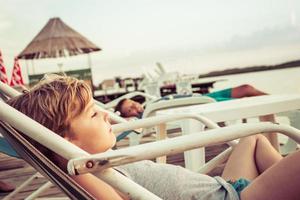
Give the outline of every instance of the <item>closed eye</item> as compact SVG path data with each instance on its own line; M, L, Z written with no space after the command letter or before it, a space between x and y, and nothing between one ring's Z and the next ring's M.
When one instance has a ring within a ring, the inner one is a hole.
M93 119L96 115L97 117L97 112L94 112L92 116Z

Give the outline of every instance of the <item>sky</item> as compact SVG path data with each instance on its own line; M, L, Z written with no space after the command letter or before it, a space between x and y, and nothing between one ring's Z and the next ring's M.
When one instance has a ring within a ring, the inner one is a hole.
M13 58L21 52L38 33L51 17L60 17L63 21L102 49L102 51L91 54L94 84L116 76L129 77L139 76L143 73L153 73L156 63L160 62L167 71L177 71L182 74L198 74L235 67L243 67L266 64L275 64L297 59L300 59L299 49L300 45L300 1L294 0L228 0L224 1L216 0L87 0L45 0L41 1L33 0L0 0L0 48L9 76L13 65ZM73 57L27 61L21 60L22 72L26 81L28 74L58 71L58 64L62 64L64 70L87 68L88 59L86 55Z

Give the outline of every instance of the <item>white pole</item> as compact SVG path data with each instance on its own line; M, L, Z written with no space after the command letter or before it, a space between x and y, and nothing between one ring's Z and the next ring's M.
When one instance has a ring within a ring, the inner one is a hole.
M21 93L11 87L6 84L4 84L4 83L0 81L0 91L1 91L11 98L17 96L21 94Z
M119 133L124 131L137 129L140 128L144 128L156 126L156 125L164 123L188 118L190 119L194 119L202 123L210 128L219 128L219 126L214 122L203 116L195 114L183 114L181 113L177 115L172 115L158 116L145 118L140 120L132 121L116 124L112 126L113 130L115 133Z
M191 134L150 143L143 144L122 149L81 157L83 158L75 158L68 161L68 169L74 168L77 173L84 173L102 170L106 168L117 166L146 159L150 159L165 155L171 155L185 151L209 145L213 145L222 143L236 139L260 133L277 132L287 135L299 143L300 143L300 130L290 127L292 126L272 124L268 122L263 122L263 123L235 125L218 129L209 130L201 134Z

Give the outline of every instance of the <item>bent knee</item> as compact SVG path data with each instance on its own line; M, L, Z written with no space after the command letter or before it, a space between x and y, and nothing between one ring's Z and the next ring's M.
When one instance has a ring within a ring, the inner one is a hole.
M257 134L255 135L254 135L257 141L258 140L266 140L267 138L262 134Z
M244 84L244 85L239 86L239 88L246 97L253 96L257 96L264 95L267 94L258 90L254 87L253 86L248 84Z
M256 91L256 87L255 89L252 85L246 84L242 84L244 85L239 86L241 90L245 91L250 92Z
M247 145L255 147L259 140L260 141L267 140L265 136L261 134L258 134L249 136L246 137L241 139L241 142L246 142L247 144Z
M250 148L254 148L255 147L258 140L256 136L257 135L252 135L250 136L246 136L248 137L241 138L239 143L241 143L246 147Z

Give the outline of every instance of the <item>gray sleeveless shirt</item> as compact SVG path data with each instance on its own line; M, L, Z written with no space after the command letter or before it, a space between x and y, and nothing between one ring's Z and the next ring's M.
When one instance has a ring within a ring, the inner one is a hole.
M205 175L193 172L182 167L168 164L161 164L155 163L151 161L142 161L133 163L117 167L116 169L135 182L147 189L161 198L165 200L239 200L238 194L230 184L220 177L212 177Z

